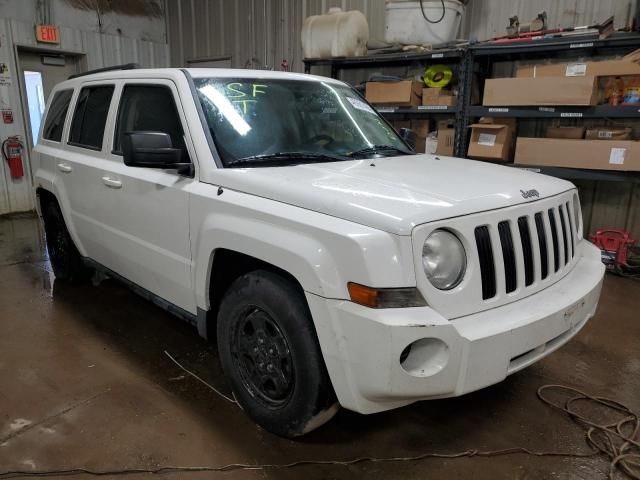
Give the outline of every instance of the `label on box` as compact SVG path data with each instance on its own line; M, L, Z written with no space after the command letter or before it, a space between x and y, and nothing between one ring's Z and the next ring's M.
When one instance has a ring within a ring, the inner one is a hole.
M347 99L351 104L354 108L370 113L375 114L375 111L367 104L361 100L356 98L351 97L347 97Z
M574 63L572 64L568 64L566 68L565 76L569 77L584 76L586 75L587 67L586 63Z
M613 132L611 131L604 131L600 130L599 132L598 130L598 138L609 139L611 139L613 136Z
M478 139L478 145L493 147L495 144L496 139L496 135L494 134L480 133Z
M624 164L625 157L626 153L626 148L611 148L609 162L611 164L615 164L620 165Z

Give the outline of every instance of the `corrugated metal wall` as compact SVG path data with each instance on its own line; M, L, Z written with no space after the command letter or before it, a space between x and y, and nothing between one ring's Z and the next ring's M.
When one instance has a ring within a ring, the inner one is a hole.
M84 55L87 69L91 69L131 62L135 62L146 67L169 67L169 49L167 44L77 30L71 28L61 27L61 44L53 48L67 52L73 52ZM21 104L18 79L16 75L18 68L16 60L15 46L30 47L38 47L34 37L34 24L0 18L0 62L8 64L10 85L0 87L0 100L3 108L11 108L15 116L12 124L0 123L0 141L12 135L19 135L24 139L28 138L24 130L25 121ZM0 214L30 210L34 208L31 180L29 176L16 180L11 179L5 161L0 169ZM26 170L30 176L29 158L26 151L23 157L26 161Z
M480 40L484 40L500 35L504 35L510 17L517 15L523 23L536 17L539 12L546 11L550 28L598 24L613 15L617 29L628 25L638 0L470 0L463 20L462 37Z
M241 68L247 66L252 68L274 67L279 70L282 60L286 59L293 71L302 71L301 29L304 18L325 12L334 5L346 10L360 9L367 16L372 36L382 37L384 33L384 0L239 0L235 1L221 0L169 0L167 4L167 16L172 66L185 66L189 59L231 56L233 68Z

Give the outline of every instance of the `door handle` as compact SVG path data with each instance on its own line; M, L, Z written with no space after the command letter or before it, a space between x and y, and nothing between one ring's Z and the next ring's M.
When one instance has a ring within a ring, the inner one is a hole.
M122 187L122 182L119 180L112 178L108 176L104 176L103 178L102 176L102 181L107 187L114 188L118 189Z
M65 173L69 173L72 172L72 167L67 164L63 163L58 163L57 166L58 170Z

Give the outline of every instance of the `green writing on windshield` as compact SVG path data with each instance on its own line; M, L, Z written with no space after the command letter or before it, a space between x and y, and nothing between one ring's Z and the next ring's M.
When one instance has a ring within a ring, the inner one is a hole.
M267 85L254 83L231 82L226 85L226 97L244 114L247 114L249 105L257 103L259 101L260 97L266 95Z

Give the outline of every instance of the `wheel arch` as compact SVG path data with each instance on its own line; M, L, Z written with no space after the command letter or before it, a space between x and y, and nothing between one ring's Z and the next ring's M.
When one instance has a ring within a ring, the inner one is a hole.
M274 264L250 255L228 248L221 247L214 250L210 255L209 281L206 289L209 308L204 319L205 325L199 325L199 333L207 339L211 339L216 330L217 316L222 299L230 286L239 277L247 273L258 270L264 270L272 272L288 280L299 292L304 299L304 288L298 279L288 271Z
M45 202L49 202L53 201L60 206L59 202L56 195L48 189L41 186L37 187L35 192L37 201L36 203L36 207L38 210L39 215L42 215L42 208Z
M36 207L39 215L42 216L42 207L45 205L41 202L55 202L60 210L62 214L66 227L77 249L83 257L87 257L86 251L83 244L79 240L75 227L75 226L71 220L68 210L71 207L63 200L61 192L57 191L55 183L51 183L46 186L39 185L35 190L36 198Z

